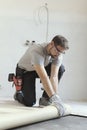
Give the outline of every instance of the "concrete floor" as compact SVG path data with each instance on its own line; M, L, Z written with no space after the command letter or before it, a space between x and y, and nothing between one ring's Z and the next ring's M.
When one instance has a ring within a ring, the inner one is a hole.
M58 119L53 119L51 120L38 123L25 126L19 127L20 128L10 129L13 130L87 130L87 118L86 117L74 116L65 116L67 117L63 117Z

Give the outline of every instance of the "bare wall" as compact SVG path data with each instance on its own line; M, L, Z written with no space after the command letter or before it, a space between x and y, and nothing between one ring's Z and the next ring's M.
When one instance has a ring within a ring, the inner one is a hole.
M46 14L45 10L42 10L40 18L41 18L41 24L38 18L38 11L41 6L45 5L45 3L48 3L49 15L49 19L48 42L52 39L54 35L59 34L63 35L68 38L70 46L70 50L64 56L64 63L66 70L66 71L60 83L59 88L59 92L61 97L66 100L87 100L87 82L86 84L87 70L86 68L87 64L86 56L87 44L87 1L85 0L44 0L0 0L0 97L12 97L15 90L15 89L11 87L11 83L8 82L8 74L9 72L13 72L15 71L15 67L19 59L25 51L28 48L24 46L24 44L27 39L31 41L34 40L41 43L45 41L46 39ZM40 85L38 80L37 85L38 95L41 96L41 94L40 90L41 84Z

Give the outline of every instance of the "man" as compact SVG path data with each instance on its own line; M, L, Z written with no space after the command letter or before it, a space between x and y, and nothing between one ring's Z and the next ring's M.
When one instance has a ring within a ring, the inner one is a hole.
M40 98L39 103L41 105L48 105L52 104L56 106L59 112L59 115L62 116L64 115L64 106L59 96L58 95L58 83L65 70L63 64L62 66L62 61L63 55L68 48L69 50L68 43L68 42L66 38L60 35L58 35L54 37L50 43L36 44L34 44L30 45L28 49L23 56L19 61L16 68L16 78L18 79L22 79L21 87L19 88L16 87L16 90L15 99L27 106L31 106L35 104L36 100L35 85L35 78L39 77L42 83L44 88L44 92L43 93L42 98ZM18 81L19 83L19 80Z

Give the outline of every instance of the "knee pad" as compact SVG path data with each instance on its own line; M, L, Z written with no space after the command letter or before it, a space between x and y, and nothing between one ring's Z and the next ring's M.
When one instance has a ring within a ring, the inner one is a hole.
M17 91L15 95L14 94L14 99L23 104L24 104L24 96L22 92L23 91Z
M22 91L17 91L14 96L14 99L23 104L26 106L32 106L37 102L35 101L31 101L33 100L29 101L27 97L27 99L25 99Z
M36 101L31 100L30 102L27 98L27 101L24 97L24 105L32 107L36 102Z

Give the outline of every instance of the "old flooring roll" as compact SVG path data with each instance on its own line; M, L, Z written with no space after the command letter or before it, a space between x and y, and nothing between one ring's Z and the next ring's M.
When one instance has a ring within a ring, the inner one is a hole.
M1 102L0 105L0 130L4 130L17 127L20 126L21 126L34 123L36 122L40 122L46 120L57 118L58 118L59 115L58 114L57 108L54 106L50 106L52 105L45 107L37 107L39 106L31 107L26 107L17 103L18 102L12 101L3 101L5 102ZM66 107L66 115L70 114L70 110L71 111L69 106L67 104Z

